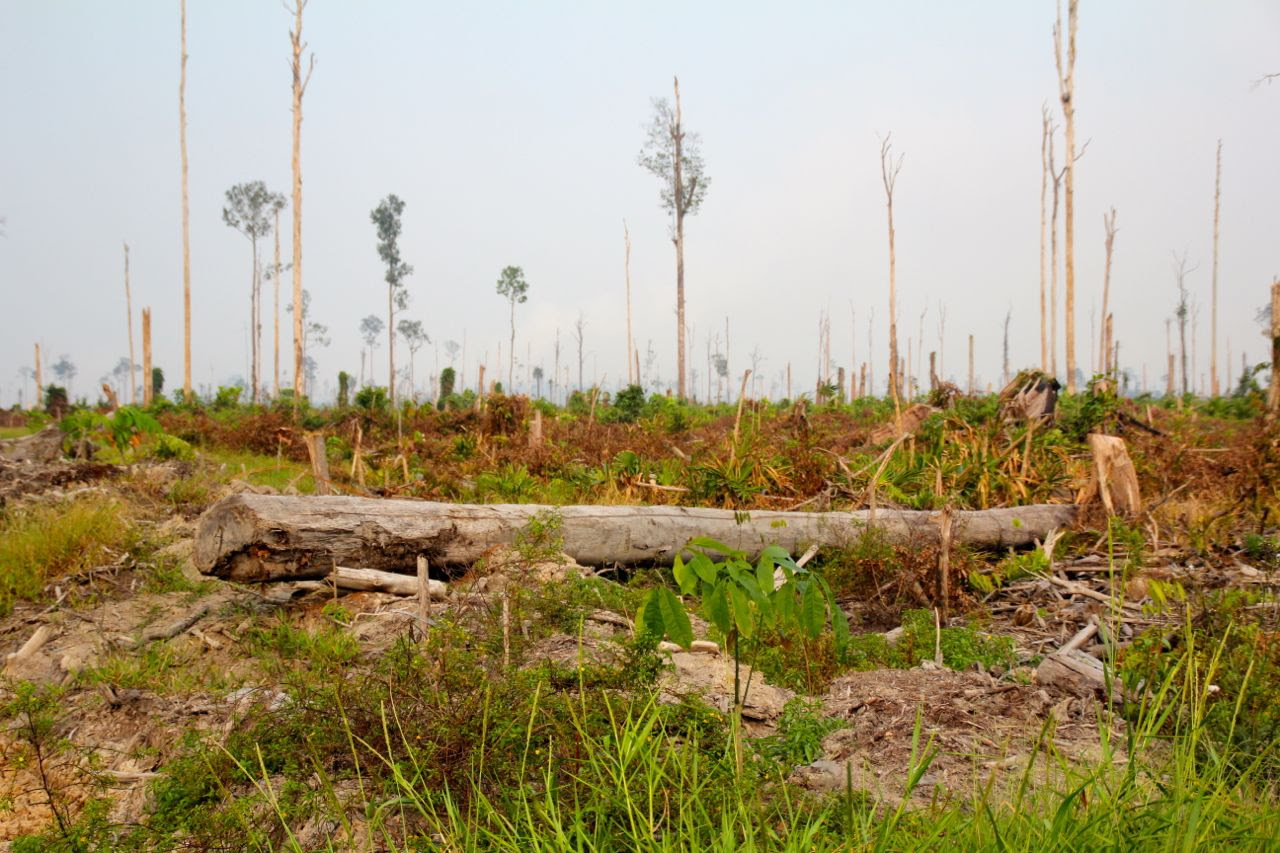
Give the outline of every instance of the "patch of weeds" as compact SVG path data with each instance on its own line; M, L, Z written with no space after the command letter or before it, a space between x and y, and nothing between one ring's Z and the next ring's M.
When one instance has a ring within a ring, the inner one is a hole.
M213 493L208 484L203 478L191 477L180 477L171 483L165 491L164 496L166 502L177 512L187 516L192 516L201 512L213 502Z
M217 667L206 668L199 665L199 656L183 650L175 641L156 641L135 652L118 651L105 656L99 664L80 673L76 682L87 685L105 684L118 688L146 690L162 694L187 693L198 690L226 691L232 686L224 670Z
M1040 547L1031 551L1021 552L1011 552L994 566L984 570L980 567L976 567L967 574L969 585L980 594L987 595L1008 583L1045 573L1049 568L1049 561L1044 551Z
M36 600L50 581L114 560L117 552L128 549L137 543L138 535L121 503L113 500L83 499L75 501L13 508L0 513L0 615L9 614L16 599Z
M156 556L149 563L142 566L140 570L142 577L142 591L152 593L168 593L172 592L191 593L203 592L211 588L215 583L214 581L193 581L184 574L177 559L169 556Z
M905 611L902 623L903 633L891 644L884 634L864 634L853 638L841 661L851 668L861 670L884 668L910 668L918 665L922 660L934 660L936 650L940 647L944 665L955 670L967 669L978 663L987 668L995 666L1010 668L1014 662L1014 644L1012 638L987 634L971 622L961 626L947 626L937 630L933 611L920 609Z
M562 554L564 545L562 532L563 518L557 510L547 510L535 514L517 533L514 548L524 560L531 562L545 561L557 558Z
M266 627L254 627L246 633L244 640L249 649L256 654L266 654L274 657L279 661L306 661L309 667L322 672L354 661L360 652L359 642L350 634L335 624L327 623L310 630L296 625L285 614L281 614Z
M840 720L822 716L821 701L795 697L787 703L778 721L776 734L757 740L757 747L765 757L777 762L788 770L796 766L812 763L822 755L822 741L829 734L844 724Z
M1245 554L1252 562L1267 570L1274 570L1280 567L1280 544L1274 536L1267 536L1254 533L1244 535L1243 546Z
M11 849L25 853L40 851L86 851L110 848L106 803L99 796L103 786L93 754L76 749L63 733L67 723L63 717L64 688L20 682L13 685L12 697L0 704L0 721L5 721L13 746L0 755L7 770L26 774L35 781L35 791L42 796L51 816L51 826L43 832L15 839Z
M495 498L506 503L521 503L531 500L539 486L538 481L529 472L525 466L512 463L504 463L495 471L482 473L476 479L476 494L481 499Z

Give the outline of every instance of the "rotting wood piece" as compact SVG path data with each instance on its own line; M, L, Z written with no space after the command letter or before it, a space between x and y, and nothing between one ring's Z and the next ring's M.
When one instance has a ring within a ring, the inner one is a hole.
M879 509L872 523L868 511L822 513L762 511L747 512L668 506L604 506L474 505L338 496L285 496L246 494L225 497L206 512L197 523L193 560L202 573L248 582L327 577L338 564L415 574L419 554L441 567L471 565L493 546L514 544L520 531L537 515L558 515L564 552L581 565L671 563L693 537L707 536L755 556L767 544L777 544L796 554L812 544L837 547L853 544L872 525L898 544L933 545L939 541L937 512ZM1053 529L1071 527L1078 509L1068 504L954 512L953 541L974 547L999 549L1032 545Z
M1132 516L1142 512L1142 502L1136 470L1128 454L1124 439L1092 432L1086 438L1093 457L1093 468L1090 480L1077 502L1083 505L1088 503L1096 496L1100 496L1108 515Z

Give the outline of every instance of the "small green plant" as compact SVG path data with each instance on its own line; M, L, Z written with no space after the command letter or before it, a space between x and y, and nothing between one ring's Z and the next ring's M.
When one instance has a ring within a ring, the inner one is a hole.
M813 762L823 754L822 741L829 734L843 725L839 719L823 716L821 702L796 696L786 704L778 720L776 734L760 739L757 744L762 754L782 765L787 770L793 767Z
M366 386L357 392L354 399L355 406L370 414L385 411L388 406L387 388L381 386Z
M672 571L682 593L700 598L704 617L724 636L734 659L735 762L741 772L743 759L740 736L742 708L750 683L741 683L742 641L755 642L764 629L796 630L815 640L830 620L838 654L849 641L848 621L821 575L797 564L783 548L775 545L765 546L753 567L745 553L709 538L695 538L688 545L694 552L687 565L678 554ZM635 622L658 637L665 635L686 648L693 640L692 627L683 603L668 587L655 587L646 598ZM722 555L719 563L711 555Z

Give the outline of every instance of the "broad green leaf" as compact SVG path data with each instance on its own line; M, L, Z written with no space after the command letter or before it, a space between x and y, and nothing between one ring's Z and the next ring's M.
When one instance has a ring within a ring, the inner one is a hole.
M843 610L839 607L829 586L821 576L814 575L815 580L820 584L830 611L835 643L835 648L838 655L842 653L848 646L851 640L848 619Z
M693 634L690 620L683 604L673 592L665 587L660 587L654 590L650 609L660 611L666 634L674 642L687 649L693 641Z
M805 586L801 602L800 621L802 630L812 639L816 639L821 633L825 620L825 604L821 592L814 583L810 583Z
M673 569L673 574L683 594L690 595L697 591L698 575L677 555L674 562Z
M741 559L743 556L742 552L736 550L722 542L706 537L697 537L689 540L689 546L718 552L728 557L736 557Z
M689 565L704 583L710 584L715 582L718 574L715 564L704 553L696 553L691 560Z
M737 580L739 584L757 604L763 603L767 595L766 591L757 582L755 577L752 573L743 572Z
M785 628L795 624L796 614L796 601L794 588L790 585L785 585L773 596L773 608L779 626Z
M763 552L757 564L756 575L756 579L761 589L767 592L772 592L774 588L774 562L770 555Z
M646 631L660 639L666 634L666 627L661 609L655 601L657 594L661 588L655 588L646 596L641 613L637 614L637 623L643 625Z
M726 581L720 581L713 587L711 591L704 599L704 610L708 619L722 634L727 635L732 628L732 621Z
M749 640L753 638L754 632L754 625L749 600L746 593L741 586L730 585L729 590L733 606L733 618L740 635Z

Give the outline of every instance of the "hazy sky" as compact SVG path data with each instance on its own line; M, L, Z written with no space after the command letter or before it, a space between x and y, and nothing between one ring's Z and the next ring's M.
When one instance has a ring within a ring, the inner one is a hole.
M579 312L586 317L586 376L624 377L623 218L630 224L636 334L642 354L651 340L664 385L675 381L674 255L655 180L635 164L654 96L669 96L672 74L680 75L686 128L701 134L711 187L702 211L687 223L687 287L693 364L705 382L706 335L730 333L730 372L739 375L757 345L767 394L791 361L797 390L813 388L819 312L830 311L834 362L866 361L870 313L877 374L887 365L887 246L878 150L885 132L905 158L895 199L900 337L916 339L925 307L925 353L937 346L939 305L946 305L945 372L962 375L967 334L975 334L981 381L999 381L1002 320L1011 309L1013 366L1039 362L1040 106L1057 106L1049 2L744 3L403 3L312 0L303 32L318 62L303 108L304 270L315 319L329 326L333 345L317 351L320 396L341 369L360 370L359 318L386 310L386 291L368 212L389 192L405 199L403 257L414 265L409 316L423 321L434 343L467 338L467 382L482 359L505 376L508 311L494 284L504 265L523 265L531 295L517 311L517 355L551 371L556 330L561 329L562 367L576 363L570 329ZM90 395L127 349L121 241L131 244L134 309L153 307L156 359L173 387L181 383L181 256L178 126L178 2L0 0L0 215L6 219L0 245L0 403L15 402L37 340L49 365L65 352L80 369L72 393ZM1166 321L1176 301L1171 256L1185 252L1197 269L1187 279L1200 310L1197 374L1208 369L1214 145L1224 140L1220 274L1221 349L1263 360L1265 342L1253 317L1280 265L1280 85L1252 85L1265 72L1280 72L1280 6L1272 2L1082 2L1076 92L1078 140L1090 142L1076 173L1078 360L1089 370L1090 310L1101 302L1104 210L1118 208L1112 299L1123 364L1162 389ZM253 178L288 193L290 144L289 14L274 0L189 0L188 89L195 384L202 386L248 375L249 243L220 221L225 189ZM418 380L435 372L435 347L418 353ZM376 351L375 380L386 383L386 342ZM270 377L270 307L264 337Z

